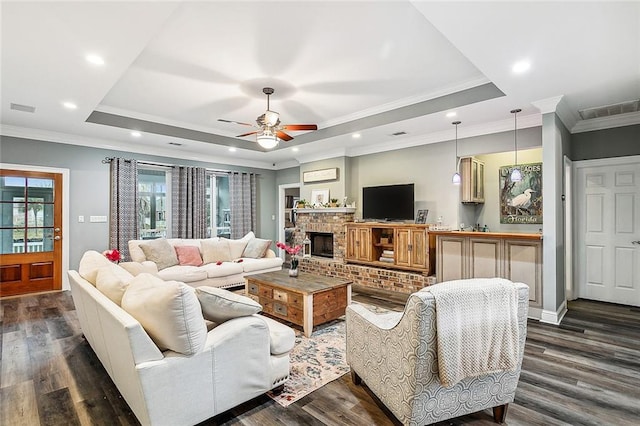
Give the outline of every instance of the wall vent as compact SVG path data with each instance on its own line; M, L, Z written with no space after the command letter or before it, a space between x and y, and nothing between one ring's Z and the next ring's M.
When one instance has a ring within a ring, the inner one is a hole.
M10 103L10 109L18 111L33 113L34 113L36 108L32 106L25 105L13 103Z
M399 131L394 133L390 134L393 136L399 136L407 134L405 131Z
M181 146L184 144L180 143L174 142L170 142L167 144L177 146Z
M578 112L580 116L583 120L606 117L627 113L638 112L640 105L640 100L633 100L616 104L597 107L580 110Z

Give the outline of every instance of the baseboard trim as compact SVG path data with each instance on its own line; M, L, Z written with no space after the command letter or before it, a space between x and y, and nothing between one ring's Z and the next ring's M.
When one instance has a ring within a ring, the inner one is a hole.
M545 323L556 325L560 324L567 311L567 302L565 299L563 302L557 310L557 311L542 310L540 318L540 322Z

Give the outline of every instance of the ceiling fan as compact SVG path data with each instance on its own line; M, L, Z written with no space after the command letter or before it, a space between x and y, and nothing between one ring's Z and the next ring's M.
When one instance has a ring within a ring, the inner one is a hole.
M218 121L259 128L257 130L236 136L240 138L255 134L257 135L257 142L263 147L267 149L273 148L278 144L279 140L288 141L294 138L283 131L294 131L317 130L317 124L281 124L279 113L270 110L269 100L270 95L274 93L274 89L266 86L262 91L267 97L267 108L265 112L256 119L257 126L247 123L223 119L218 119Z

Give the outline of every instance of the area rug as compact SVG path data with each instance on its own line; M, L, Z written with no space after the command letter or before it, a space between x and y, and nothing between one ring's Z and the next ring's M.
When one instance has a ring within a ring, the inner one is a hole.
M317 389L347 373L350 369L346 362L346 323L343 317L339 319L317 327L309 338L305 337L300 330L296 329L296 340L295 345L290 355L291 359L290 378L285 384L283 392L275 395L269 391L268 395L282 406L286 407Z

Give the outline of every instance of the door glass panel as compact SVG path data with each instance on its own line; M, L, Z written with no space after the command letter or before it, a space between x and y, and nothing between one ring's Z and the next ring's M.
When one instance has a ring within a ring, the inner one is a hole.
M53 251L53 238L54 234L52 228L39 229L41 237L39 238L30 238L27 242L27 252L31 253L38 252L44 252Z
M139 215L138 219L141 239L153 239L167 236L168 221L167 220L167 182L168 176L166 172L161 170L143 169L138 170L138 191Z
M23 227L25 219L24 208L25 207L24 203L0 203L0 227Z
M24 231L21 229L16 230L12 229L0 229L0 246L1 254L22 253L25 251L24 236Z
M28 189L28 193L30 198L34 196L41 198L46 202L54 202L54 184L53 180L49 179L28 178L27 183Z
M26 183L26 178L8 176L0 177L0 200L4 201L8 201L17 196L24 196L24 190Z

